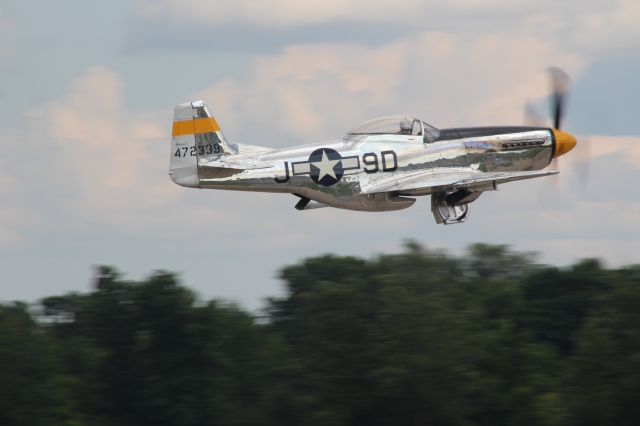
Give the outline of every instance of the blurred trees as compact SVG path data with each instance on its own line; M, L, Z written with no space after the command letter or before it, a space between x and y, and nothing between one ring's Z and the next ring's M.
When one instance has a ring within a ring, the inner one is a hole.
M329 256L311 258L281 270L287 294L269 301L262 317L245 312L236 306L218 301L202 302L171 273L159 271L141 282L127 281L112 268L98 267L92 292L50 297L30 309L24 304L0 305L0 424L15 425L357 425L565 425L638 424L640 412L640 266L609 270L593 259L563 269L537 264L532 253L514 253L504 246L475 245L459 258L409 243L404 253L369 259Z
M51 338L43 326L35 322L26 305L18 303L0 306L0 425L74 425L77 418L74 398L68 393L71 377L65 376L55 342Z
M124 281L112 268L98 268L94 291L86 295L71 295L45 299L42 303L46 327L63 348L66 362L65 372L78 380L69 387L77 400L86 423L93 425L154 425L257 424L270 415L274 400L279 396L272 386L286 366L279 363L283 348L278 338L264 325L257 324L253 317L234 306L217 302L198 303L193 293L180 285L173 274L158 271L142 283Z

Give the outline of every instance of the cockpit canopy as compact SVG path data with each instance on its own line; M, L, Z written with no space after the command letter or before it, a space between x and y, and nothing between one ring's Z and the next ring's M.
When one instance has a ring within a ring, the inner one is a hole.
M416 118L404 115L398 115L379 118L367 121L358 127L351 130L347 133L347 136L356 135L400 135L419 136L424 135L425 142L435 140L439 135L439 131L435 128L424 122Z

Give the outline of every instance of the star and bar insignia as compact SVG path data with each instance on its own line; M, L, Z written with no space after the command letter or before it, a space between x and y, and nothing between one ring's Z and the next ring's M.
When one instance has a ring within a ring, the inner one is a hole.
M308 161L292 163L292 171L294 176L304 175L308 174L314 182L322 186L330 186L336 184L343 177L345 170L360 169L359 156L354 156L342 157L338 152L330 148L319 148L310 154Z

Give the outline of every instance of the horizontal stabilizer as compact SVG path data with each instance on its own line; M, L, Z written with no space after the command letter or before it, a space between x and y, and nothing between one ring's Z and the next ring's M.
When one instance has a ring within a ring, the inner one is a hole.
M213 159L204 158L200 160L199 167L205 167L226 168L242 170L246 170L265 169L274 167L272 163L264 162L254 158L246 157L228 156L224 156Z

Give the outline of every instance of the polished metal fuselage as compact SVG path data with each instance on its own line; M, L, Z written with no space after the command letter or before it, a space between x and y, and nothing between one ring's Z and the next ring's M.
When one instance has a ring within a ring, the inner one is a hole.
M419 170L428 171L435 174L450 172L454 170L471 170L485 172L531 171L544 169L551 161L555 142L551 129L535 127L485 127L473 128L443 129L435 140L424 141L422 136L400 135L348 135L342 139L278 150L270 150L239 144L239 159L244 156L256 159L270 167L242 170L231 170L208 166L206 161L198 160L198 178L200 188L283 193L291 193L333 207L353 210L370 211L397 210L411 206L416 199L406 197L425 195L448 189L431 187L391 193L362 194L361 187L393 175L399 181L406 175ZM313 179L312 158L321 149L323 154L335 152L333 159L338 171L335 177L320 183Z

